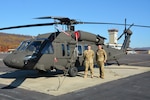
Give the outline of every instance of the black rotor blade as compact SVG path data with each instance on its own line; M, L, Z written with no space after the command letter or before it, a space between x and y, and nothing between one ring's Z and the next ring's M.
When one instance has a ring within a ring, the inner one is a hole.
M49 26L49 25L53 25L58 23L41 23L41 24L20 25L20 26L5 27L5 28L0 28L0 30L6 30L6 29L15 29L15 28L37 27L37 26ZM59 24L59 23L58 24Z
M77 22L77 24L100 24L113 25L123 25L124 27L125 24L117 23L112 23L100 22ZM136 27L141 27L150 28L150 26L142 25L132 25ZM126 24L127 25L125 26L130 26L132 24Z
M66 18L68 17L64 17L54 16L47 16L43 17L38 17L34 19L61 19Z
M114 25L125 25L123 24L115 23L111 23L99 22L79 22L77 23L84 24L101 24Z
M132 25L136 27L141 27L150 28L150 26L140 25Z
M69 22L72 20L66 17L53 16L47 16L45 17L38 17L34 19L52 19L61 21L62 23Z
M125 26L125 28L123 32L118 38L117 40L118 40L125 34L126 34L127 31L133 26L135 25L133 24L131 24L127 30ZM126 22L125 23L126 25Z
M33 19L52 19L54 17L50 16L46 16L48 17L38 17Z
M125 19L125 31L126 29L126 17Z
M68 17L63 17L55 16L48 16L44 17L38 17L34 19L63 19ZM70 18L68 18L68 19L69 19Z
M118 38L117 40L119 40L125 33L124 31Z

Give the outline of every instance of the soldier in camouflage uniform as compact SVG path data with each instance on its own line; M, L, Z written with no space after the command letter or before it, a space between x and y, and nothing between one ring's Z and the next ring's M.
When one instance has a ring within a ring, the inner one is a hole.
M105 63L107 59L107 55L105 51L100 44L99 46L98 44L98 49L96 53L97 66L98 65L99 66L100 74L100 78L104 79L104 63Z
M89 67L90 67L91 77L92 79L93 77L93 73L94 75L93 70L93 64L94 66L93 62L94 56L95 54L93 50L91 50L91 46L89 44L88 46L88 50L85 50L84 53L84 58L85 62L84 60L85 66L85 73L84 78L88 77L87 76Z

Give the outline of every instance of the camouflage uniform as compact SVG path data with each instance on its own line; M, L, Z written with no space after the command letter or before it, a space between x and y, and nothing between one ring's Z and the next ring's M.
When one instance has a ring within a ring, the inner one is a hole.
M93 79L93 73L94 75L93 70L93 63L94 55L95 55L93 50L85 50L84 53L84 57L85 63L84 61L85 65L85 73L84 78L88 77L87 76L89 67L90 67L91 76Z
M107 55L104 49L98 49L96 55L97 63L99 67L100 73L100 78L104 78L104 64L107 59Z

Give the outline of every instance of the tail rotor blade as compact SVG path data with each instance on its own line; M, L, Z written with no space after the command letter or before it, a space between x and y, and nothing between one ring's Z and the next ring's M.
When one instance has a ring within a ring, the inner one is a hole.
M124 31L118 38L117 40L119 40L125 33Z

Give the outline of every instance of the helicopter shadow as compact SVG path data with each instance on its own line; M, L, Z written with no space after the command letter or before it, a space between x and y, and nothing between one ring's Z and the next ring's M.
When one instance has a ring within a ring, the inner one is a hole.
M35 70L17 70L3 74L0 75L0 78L7 79L16 79L13 81L8 85L1 88L0 89L13 89L18 87L28 78L32 78L35 79L33 78L45 77L49 77L47 78L54 77L58 77L58 75L63 73L64 72L57 70L59 71L49 72L41 73Z

